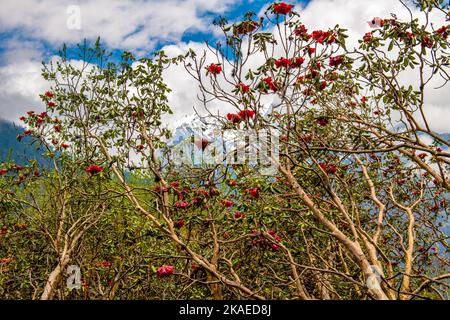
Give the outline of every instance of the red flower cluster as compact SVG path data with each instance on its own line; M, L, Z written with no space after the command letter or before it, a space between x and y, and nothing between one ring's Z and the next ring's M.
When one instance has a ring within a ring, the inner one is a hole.
M227 119L233 123L236 124L240 123L241 119L241 118L238 114L228 113L227 115Z
M250 189L246 189L245 192L249 194L251 196L255 198L259 197L259 189L257 188L248 188Z
M304 26L306 25L301 25L295 29L294 32L295 35L305 41L311 38L311 37L312 36L307 33L308 29Z
M103 171L103 168L97 165L92 165L85 169L86 172L92 175L98 174L99 173Z
M286 14L290 13L294 6L295 5L291 5L281 2L282 3L277 3L273 5L273 11L278 14L286 15Z
M330 123L329 122L327 118L318 118L316 121L318 125L322 126L326 126Z
M426 36L422 38L422 42L421 43L422 47L431 48L433 47L433 41L429 38L431 37Z
M186 202L182 201L178 201L174 204L175 208L180 209L184 209L188 207L190 205Z
M235 219L239 219L243 217L244 216L240 211L236 211L235 213L234 211L234 217Z
M336 34L326 31L318 30L312 32L312 38L321 44L324 44L324 42L328 43L332 43L335 42L336 36Z
M232 207L234 204L234 202L230 200L222 200L221 203L226 207Z
M240 83L237 85L237 89L238 88L240 92L245 93L249 92L250 90L250 85L245 85L244 83Z
M257 231L253 230L252 236L258 236L259 234L259 239L255 240L251 240L253 241L251 242L253 246L260 245L265 245L269 244L270 248L274 251L278 251L281 247L281 246L275 243L268 243L267 239ZM276 242L280 242L283 240L282 239L274 230L270 229L269 228L268 233Z
M275 64L277 68L282 68L282 67L286 68L289 67L291 62L290 59L285 58L281 58L277 60L276 59Z
M270 90L274 91L275 93L278 89L275 83L274 83L272 78L270 77L266 77L268 78L264 78L263 81L268 87L269 85Z
M0 169L0 176L6 175L8 172L8 170L6 169Z
M329 61L329 65L332 67L336 67L343 63L344 60L344 56L340 55L342 56L330 57Z
M242 120L253 118L256 112L250 109L245 109L236 114L230 113L227 114L227 119L233 123L235 124L239 124L241 121Z
M164 265L160 267L156 270L156 273L158 277L163 277L172 275L174 271L174 266L168 265Z
M319 163L319 166L328 174L335 174L337 170L338 169L334 166L336 165L331 164Z
M213 63L213 64L210 65L206 68L208 72L212 73L213 74L218 74L222 72L222 67L219 65Z
M373 34L371 32L367 32L363 37L364 44L365 43L369 43L373 38Z
M320 81L320 88L319 86L320 90L324 90L327 86L327 82L326 81L322 81L321 83Z
M45 91L45 96L49 98L53 98L54 97L54 93L53 93L49 91L47 91L46 93Z
M97 264L98 267L111 267L112 265L109 261L105 260L103 260L98 263Z
M185 221L184 219L180 219L174 222L174 224L175 228L179 229L183 227L185 225Z
M156 186L154 189L155 192L159 193L163 192L167 192L168 191L167 187Z
M300 57L295 57L291 59L283 58L281 58L275 61L275 64L277 68L299 68L304 62L305 61L304 58Z
M290 67L293 68L298 68L304 63L305 59L301 57L295 57L290 60Z
M249 119L254 117L255 113L255 111L248 109L246 109L241 111L237 114L243 119Z
M62 143L61 146L61 148L66 149L70 147L68 144Z
M446 40L450 34L450 28L447 26L442 26L442 27L436 30L435 33L440 35L444 40Z

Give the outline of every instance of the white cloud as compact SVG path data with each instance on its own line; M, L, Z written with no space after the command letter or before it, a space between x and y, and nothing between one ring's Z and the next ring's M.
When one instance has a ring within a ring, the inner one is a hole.
M44 40L59 46L62 42L77 43L84 38L92 39L100 36L112 48L125 48L130 50L143 49L151 50L157 41L179 41L185 31L189 29L205 31L209 26L209 20L203 18L207 12L222 13L236 0L169 0L165 1L153 0L146 1L142 0L135 1L85 0L74 1L70 0L2 0L2 9L0 13L0 31L20 31L30 38ZM81 30L69 29L67 25L68 20L73 18L73 12L68 11L69 6L75 6L80 8Z
M0 13L0 29L5 31L20 28L27 31L29 39L44 39L52 43L59 44L64 41L75 42L84 37L93 37L100 35L110 47L145 52L153 47L156 41L172 41L176 43L163 48L167 54L174 56L185 52L190 47L199 52L205 50L205 45L200 43L181 43L180 39L185 31L191 29L204 31L211 27L206 20L201 18L204 13L210 11L222 13L236 0L192 0L144 1L58 1L54 0L32 1L27 5L15 1L7 0L2 2L2 9ZM45 83L40 77L39 50L35 50L34 42L30 42L21 47L19 41L11 41L3 57L5 66L0 67L0 117L14 119L31 105L38 102L37 95L45 89ZM409 19L409 12L396 0L357 0L312 0L308 6L300 10L302 20L310 31L316 29L326 29L337 24L349 30L349 47L357 44L357 40L371 28L366 23L375 16L388 17L394 12L400 19ZM197 98L198 85L186 72L182 66L174 66L165 72L164 76L167 83L174 91L169 95L169 101L176 114L167 121L178 121L184 116L193 115L193 105L202 108ZM439 132L449 132L448 121L450 115L449 90L429 91L426 111L432 128ZM82 27L80 31L66 29L67 14L66 9L69 4L80 4L82 19ZM218 103L215 107L223 113L230 107ZM263 62L259 59L252 62L252 66L257 67ZM405 81L414 82L414 76L407 76Z

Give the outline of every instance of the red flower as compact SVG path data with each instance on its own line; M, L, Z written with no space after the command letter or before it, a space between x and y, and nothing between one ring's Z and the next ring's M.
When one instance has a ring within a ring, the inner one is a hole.
M426 36L422 38L422 42L421 43L422 47L431 48L433 47L433 41L427 36Z
M324 44L325 40L328 43L332 43L335 41L336 35L337 34L331 34L331 33L327 31L317 30L318 31L313 31L312 36L314 40L321 44Z
M64 149L66 149L70 147L70 145L63 143L62 145L61 143L61 147Z
M343 63L344 59L344 57L342 56L338 56L334 57L330 57L329 61L329 65L332 67L336 67Z
M169 191L168 190L167 188L163 186L164 187L157 186L155 188L154 186L154 191L158 193L163 192Z
M275 61L275 64L277 68L282 68L282 67L286 68L290 66L291 60L286 58L283 58L283 57Z
M224 206L229 207L233 206L234 204L234 202L230 200L222 200L221 202Z
M191 268L194 272L195 271L199 269L200 267L197 263L193 262L192 261Z
M200 149L205 150L209 143L209 142L206 138L202 138L199 140L194 142L195 145Z
M61 126L60 125L56 125L52 128L57 132L60 132L61 130Z
M372 40L373 36L374 35L370 32L368 32L363 36L363 40L365 43L369 43Z
M25 116L21 116L19 119L19 120L24 121L26 120L26 117Z
M103 171L103 168L97 165L92 165L85 169L86 172L93 175L97 174Z
M266 77L268 78L264 78L263 81L266 85L268 85L271 90L275 92L278 90L278 89L275 83L274 83L272 78L270 77Z
M24 130L24 135L29 135L33 133L33 130L26 130L25 132Z
M425 153L421 153L417 156L421 159L423 159L427 157L427 154Z
M240 111L237 115L243 119L247 119L247 118L249 119L254 117L255 113L255 111L248 109L247 109Z
M281 247L277 244L271 244L271 247L273 251L278 251Z
M145 147L144 145L137 145L136 148L138 151L142 151Z
M238 183L234 180L230 180L229 183L230 186L236 186L237 184Z
M321 126L327 126L329 122L327 118L319 118L315 121Z
M435 33L440 35L444 40L446 40L450 34L450 31L448 26L442 26L442 27L436 30Z
M55 94L49 91L47 91L46 93L45 91L45 96L51 98L53 98L54 95Z
M38 117L42 119L46 118L47 117L47 113L45 112L43 112L39 114Z
M213 63L213 64L210 65L206 68L208 72L209 72L213 74L218 74L222 72L222 67L219 65L217 65Z
M295 5L290 5L282 2L273 5L273 10L275 13L285 15L291 12L291 11L294 6Z
M174 206L178 209L183 209L187 208L189 204L187 202L181 201L177 201Z
M51 108L56 106L56 104L54 102L50 101L49 103L48 101L48 106Z
M106 260L104 260L100 261L98 264L97 262L97 266L106 267L110 267L112 266L111 262L110 262Z
M175 228L179 229L182 228L185 224L185 220L183 219L181 219L174 222L174 224Z
M168 276L172 275L174 270L174 266L168 265L164 265L160 267L159 267L156 272L158 277L161 277Z
M328 174L335 174L337 170L337 168L332 164L328 165L324 163L319 163L319 166Z
M177 181L173 182L169 185L173 188L179 188L179 182Z
M6 169L0 169L0 176L6 175L8 172L8 170Z
M310 55L314 53L316 49L312 47L308 47L308 52Z
M320 84L320 90L324 90L327 86L327 82L326 81L322 81Z
M302 38L304 40L308 40L311 36L307 34L308 29L304 26L306 25L301 25L294 30L294 34L298 37Z
M244 217L243 216L243 214L241 212L237 211L234 213L234 218L237 219Z
M239 83L237 86L239 90L243 93L246 93L250 91L250 85L246 85L242 83Z
M24 167L20 165L16 164L15 167L16 170L20 171L24 169Z
M251 189L247 189L244 191L253 197L256 198L259 196L259 189L257 188L249 188Z
M241 116L240 116L237 114L228 113L227 115L227 119L232 122L232 123L237 124L241 121Z
M293 68L299 68L304 62L305 61L304 58L300 57L295 57L290 60L290 66Z
M378 17L376 17L370 21L368 21L369 26L373 28L379 27L383 27L385 23L384 20Z

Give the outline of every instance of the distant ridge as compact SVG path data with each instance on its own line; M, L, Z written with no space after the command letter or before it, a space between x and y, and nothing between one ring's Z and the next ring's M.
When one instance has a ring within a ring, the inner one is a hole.
M49 162L41 154L41 152L36 144L31 144L31 139L26 137L20 143L17 139L17 135L22 134L24 130L24 128L4 119L0 119L0 163L10 160L11 161L22 165L27 163L31 160L37 160L41 165Z

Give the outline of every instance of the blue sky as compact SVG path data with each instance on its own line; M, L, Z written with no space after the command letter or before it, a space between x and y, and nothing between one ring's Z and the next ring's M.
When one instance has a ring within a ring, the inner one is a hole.
M197 23L188 24L184 30L178 31L175 38L171 33L167 36L155 34L148 32L146 38L141 47L138 45L134 45L128 48L126 46L116 45L107 41L110 50L127 50L144 51L148 49L157 50L168 44L173 44L179 42L202 42L207 40L213 42L216 38L212 21L221 15L231 21L242 18L245 13L251 11L257 14L268 7L272 3L265 0L230 0L222 1L218 0L226 5L202 9L200 0L199 7L195 9L197 17L205 22L206 28L199 28ZM10 49L10 42L16 41L31 44L40 50L43 60L46 60L56 53L58 49L64 42L71 48L85 37L93 41L98 35L103 39L107 38L102 28L91 30L84 32L83 27L84 21L84 5L86 1L78 1L80 8L81 26L81 30L70 32L55 39L50 39L44 35L45 32L38 33L33 31L40 28L22 23L20 18L10 24L4 24L0 23L0 56L6 54ZM143 25L137 22L130 32L120 35L124 39L128 39L139 33L143 33ZM70 13L64 11L68 6L78 2L76 1L70 1L66 5L60 6L60 9L54 13L54 15L69 18ZM297 0L289 2L297 5L297 8L306 6L309 0ZM60 23L49 27L64 29L64 25ZM159 3L163 3L168 1L157 1L149 0L157 7ZM0 59L0 65L4 65L8 63L8 59ZM27 2L31 5L38 2L30 0L22 0L22 2ZM174 6L185 0L173 0ZM26 11L22 19L28 19ZM36 24L41 24L40 20L36 18ZM110 23L114 23L114 18L110 18ZM150 48L147 44L152 41ZM62 18L59 22L64 22ZM48 1L50 6L51 1Z

